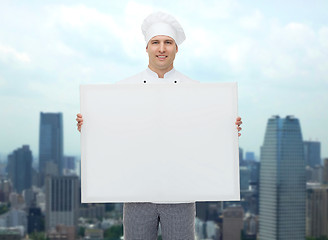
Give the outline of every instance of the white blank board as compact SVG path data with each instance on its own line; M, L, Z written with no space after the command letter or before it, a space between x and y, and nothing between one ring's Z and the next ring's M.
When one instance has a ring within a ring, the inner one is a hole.
M81 85L80 89L81 105L81 111L84 121L81 133L81 156L82 202L179 202L239 200L239 169L238 134L235 123L237 115L237 83L229 83L175 84L117 84L95 85Z

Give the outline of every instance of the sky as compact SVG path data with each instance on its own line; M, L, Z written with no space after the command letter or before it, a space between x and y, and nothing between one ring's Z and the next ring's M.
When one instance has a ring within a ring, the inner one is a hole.
M125 78L145 69L148 63L144 39L140 29L143 19L149 14L155 11L163 11L174 15L183 27L187 37L186 41L180 45L175 62L175 68L191 78L204 82L238 82L238 112L243 121L242 135L239 139L240 146L245 151L253 151L259 157L268 118L274 115L292 115L300 120L304 140L321 141L321 158L328 158L328 142L326 125L328 104L328 18L326 12L328 1L324 0L310 1L226 0L134 1L82 1L60 1L34 0L28 1L0 0L0 155L0 160L5 160L9 153L25 144L30 145L34 157L38 157L39 124L40 112L62 112L64 120L64 155L80 155L80 135L76 128L75 118L79 110L79 84L111 83Z

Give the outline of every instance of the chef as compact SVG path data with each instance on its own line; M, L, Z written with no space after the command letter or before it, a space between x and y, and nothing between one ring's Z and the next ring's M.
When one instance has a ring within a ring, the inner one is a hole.
M176 19L171 15L161 12L157 12L148 16L144 21L141 27L146 43L146 52L148 53L149 61L148 68L142 72L126 79L119 81L119 83L138 83L147 84L166 83L170 84L187 83L197 84L198 81L193 80L176 70L173 65L179 47L186 37L183 29ZM125 203L123 210L124 240L153 240L157 239L159 223L161 227L161 232L163 240L195 240L195 202L177 203L143 203ZM78 129L80 132L83 123L83 119L81 114L77 114L77 123ZM239 116L235 123L239 132L241 130L240 126L242 122Z

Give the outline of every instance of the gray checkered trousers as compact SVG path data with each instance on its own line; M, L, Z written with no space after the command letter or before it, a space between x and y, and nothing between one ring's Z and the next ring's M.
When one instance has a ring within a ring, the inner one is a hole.
M195 203L160 204L154 203L124 203L123 214L124 236L124 240L156 240L158 235L159 222L161 227L162 240L195 240Z

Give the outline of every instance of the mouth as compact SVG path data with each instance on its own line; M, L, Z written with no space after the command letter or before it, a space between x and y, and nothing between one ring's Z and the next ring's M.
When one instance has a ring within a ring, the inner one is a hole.
M156 55L157 58L161 60L163 60L167 58L167 56L163 55Z

